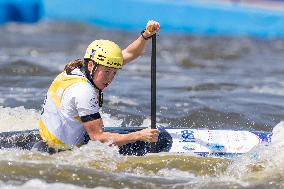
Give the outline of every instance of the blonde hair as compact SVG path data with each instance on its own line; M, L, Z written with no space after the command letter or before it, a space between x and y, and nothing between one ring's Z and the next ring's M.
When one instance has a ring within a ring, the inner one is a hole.
M70 74L74 69L78 68L82 68L84 63L84 60L80 59L76 59L76 60L70 62L65 66L64 71L68 74Z

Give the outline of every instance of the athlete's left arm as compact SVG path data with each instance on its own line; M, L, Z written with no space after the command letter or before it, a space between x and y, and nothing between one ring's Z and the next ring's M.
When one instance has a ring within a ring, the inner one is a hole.
M147 22L146 28L143 34L143 36L141 35L133 42L126 48L122 51L124 61L124 65L140 56L144 54L147 44L147 39L146 41L143 37L147 38L153 35L158 32L160 28L160 24L157 22L152 20Z

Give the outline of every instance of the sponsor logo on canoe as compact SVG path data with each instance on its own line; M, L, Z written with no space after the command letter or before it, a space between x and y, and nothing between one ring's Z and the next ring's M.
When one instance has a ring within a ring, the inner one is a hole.
M183 147L184 150L188 151L192 151L198 148L199 147L201 146L193 142L188 142L190 143L186 143Z
M267 134L266 139L267 137L267 142L269 142L270 144L271 140L272 133L268 133L270 134Z
M195 142L194 132L191 130L182 130L181 132L182 136L181 134L182 140L182 142Z

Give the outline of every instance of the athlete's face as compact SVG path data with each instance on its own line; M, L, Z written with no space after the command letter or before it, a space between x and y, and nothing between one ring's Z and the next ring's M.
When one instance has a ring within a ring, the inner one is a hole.
M106 67L101 65L98 65L95 71L93 79L95 85L101 90L102 90L108 86L112 81L113 80L115 75L116 75L117 69L113 68Z

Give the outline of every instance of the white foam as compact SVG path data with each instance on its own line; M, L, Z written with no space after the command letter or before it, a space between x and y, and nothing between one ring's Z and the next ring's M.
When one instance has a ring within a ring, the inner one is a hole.
M26 109L22 106L13 108L0 106L0 132L15 131L34 129L38 127L37 124L38 118L39 120L40 113L39 111L32 109ZM104 121L104 126L107 127L118 127L122 126L122 121L124 120L113 117L109 114L102 113L102 117Z
M170 179L181 179L181 178L189 180L197 178L196 177L196 175L188 171L183 171L178 169L172 168L173 169L164 168L162 169L161 169L155 174L157 175L165 177L168 177ZM174 176L173 174L174 172Z
M58 183L47 183L44 181L37 179L32 179L21 185L17 184L9 183L5 183L0 181L0 189L40 189L48 189L52 188L69 189L81 189L86 188L70 184L62 183L56 182ZM95 187L94 189L110 189L109 187L97 186L99 187Z
M123 98L116 96L110 96L109 100L109 104L115 104L122 103L133 106L137 106L139 105L137 101L133 99L127 98Z
M283 87L278 87L266 86L258 87L256 86L252 88L251 91L254 92L264 94L269 94L281 96L284 96L284 91Z
M104 113L102 114L101 114L104 124L105 127L121 127L122 125L123 120L122 119L118 119L114 117L110 117L112 116L109 114Z
M226 187L223 188L239 188L238 185L242 187L249 187L250 184L248 182L242 181L233 177L224 176L220 177L213 177L207 176L199 177L201 176L197 177L196 177L190 181L185 183L180 183L173 185L172 189L173 188L219 188L220 186L228 186ZM227 185L232 185L231 187L227 187L229 186ZM215 187L211 187L214 186L215 184ZM188 187L189 186L191 187Z
M20 150L15 148L11 149L0 149L0 161L9 161L9 163L13 164L13 162L21 162L27 164L27 163L38 164L40 165L43 164L64 165L73 167L88 168L94 168L98 170L110 171L111 172L117 170L117 165L127 157L119 154L118 147L113 145L111 147L110 143L103 143L96 141L90 141L87 145L83 145L83 146L79 148L75 148L71 151L66 151L59 153L55 154L51 156L47 153L43 153L35 150L27 151L29 150Z
M236 159L228 169L227 172L228 175L244 180L248 180L251 182L257 183L270 182L275 180L273 179L281 179L282 175L284 175L284 139L283 141L284 135L284 122L282 121L274 127L273 132L272 139L271 143L267 144L264 143L255 147L250 153L242 155L242 156Z
M53 160L57 164L61 164L77 166L88 168L94 168L103 170L114 171L117 169L117 165L119 161L124 159L125 157L119 154L117 146L110 145L110 141L109 143L103 143L96 141L91 141L86 145L81 146L83 147L73 149L72 151L67 151L60 153L54 155L54 159Z
M144 119L142 123L139 127L142 127L151 128L151 120L148 116L148 118ZM157 117L157 121L156 126L158 128L168 127L171 125L168 123L161 123L159 119Z
M31 109L25 109L23 106L14 108L5 107L0 106L0 132L15 131L31 129L37 128L37 121L39 117L39 112L35 110Z
M273 134L271 142L272 145L275 145L284 144L284 121L282 121L274 127L272 132Z
M151 127L151 119L149 118L145 118L147 119L144 119L142 125L141 123L141 127Z

